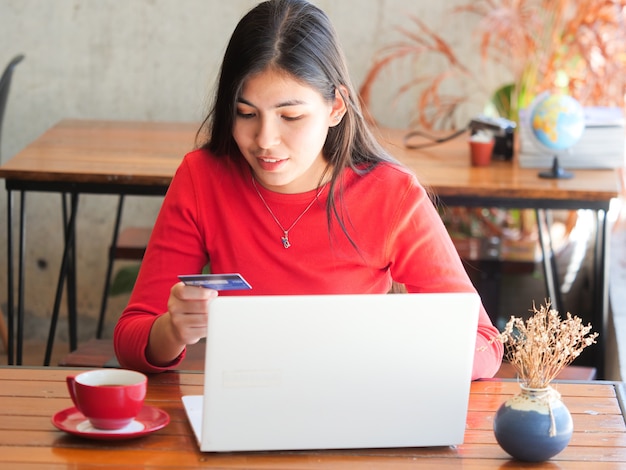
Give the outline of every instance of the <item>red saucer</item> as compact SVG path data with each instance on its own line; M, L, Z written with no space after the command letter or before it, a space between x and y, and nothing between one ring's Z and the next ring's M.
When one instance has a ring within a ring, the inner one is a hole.
M144 406L134 420L122 429L114 430L105 430L94 428L84 415L74 407L69 408L56 413L52 419L52 423L59 429L68 433L79 436L92 439L109 440L119 440L137 438L151 433L164 427L169 423L170 419L169 415L164 411L158 408L149 406Z

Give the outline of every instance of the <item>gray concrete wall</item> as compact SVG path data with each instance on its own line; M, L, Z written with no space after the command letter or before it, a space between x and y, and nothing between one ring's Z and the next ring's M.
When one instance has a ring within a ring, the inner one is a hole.
M257 0L0 0L0 68L16 54L23 53L27 58L16 69L5 119L0 154L5 162L61 118L69 118L198 121L204 116L207 99L214 81L225 45L237 21ZM395 27L409 24L409 15L416 15L456 45L460 54L480 71L481 66L472 37L473 24L449 15L450 8L463 2L452 0L437 2L426 0L316 0L334 22L344 47L355 84L360 84L377 50L399 37ZM31 318L50 317L62 247L60 195L39 193L27 196L26 310ZM91 318L97 316L116 198L109 196L86 196L81 199L78 230L79 311L82 317ZM392 92L403 80L397 71L386 75L385 80L375 91L374 115L383 125L406 128L413 104L409 97L394 102ZM128 201L124 222L151 224L161 202L154 198L133 198ZM6 193L0 190L0 306L6 306ZM501 77L467 85L472 103L464 109L465 120L480 111L489 91L494 89ZM119 297L110 304L109 319L112 323L127 299ZM80 331L85 336L93 331Z

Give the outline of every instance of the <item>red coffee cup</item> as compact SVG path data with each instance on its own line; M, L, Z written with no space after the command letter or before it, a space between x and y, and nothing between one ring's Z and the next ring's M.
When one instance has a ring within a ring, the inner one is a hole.
M76 407L90 422L96 428L107 430L121 429L130 423L138 414L143 406L147 385L147 378L144 374L134 371L122 369L100 369L84 372L74 376L67 376L66 381L70 396Z

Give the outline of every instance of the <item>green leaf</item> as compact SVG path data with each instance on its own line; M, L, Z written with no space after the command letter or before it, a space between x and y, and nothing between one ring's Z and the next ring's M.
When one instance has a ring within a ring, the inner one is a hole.
M514 97L515 89L516 88L514 82L501 87L494 92L490 100L500 117L508 119L515 120L515 111L512 105Z
M110 287L109 294L111 296L115 296L128 293L132 291L138 275L140 264L137 264L121 268L116 274Z

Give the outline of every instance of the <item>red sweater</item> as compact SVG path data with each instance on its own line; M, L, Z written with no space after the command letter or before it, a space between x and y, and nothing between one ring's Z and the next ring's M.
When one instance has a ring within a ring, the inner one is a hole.
M145 351L153 321L166 311L171 286L178 282L177 275L199 273L210 260L211 272L239 272L254 288L249 291L221 292L220 295L319 294L384 293L390 289L392 279L405 285L409 292L475 292L454 246L434 206L414 175L402 167L383 163L364 176L345 170L343 195L337 195L345 224L359 251L355 250L334 219L329 234L326 211L328 184L314 204L289 232L290 248L285 249L281 242L282 232L255 191L247 163L216 157L204 150L196 150L185 157L171 183L154 227L131 298L115 328L114 341L119 363L125 367L154 373L166 369L148 364ZM473 378L490 377L499 369L503 351L500 342L487 343L498 332L482 307L478 326ZM283 227L288 228L315 196L316 190L300 194L279 194L256 185ZM445 341L445 331L439 335Z

